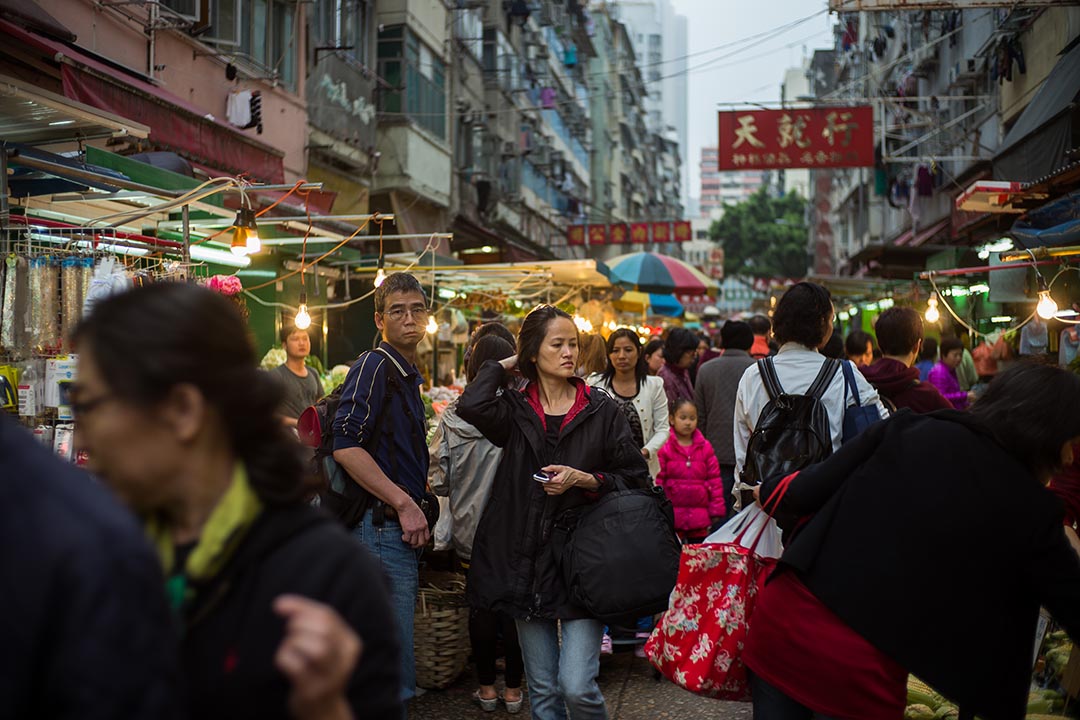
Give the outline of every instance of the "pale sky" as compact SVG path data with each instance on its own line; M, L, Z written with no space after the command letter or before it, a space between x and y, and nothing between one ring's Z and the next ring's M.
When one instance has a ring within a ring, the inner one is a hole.
M689 197L698 197L700 189L699 165L702 147L716 144L718 103L779 101L784 72L789 68L800 66L804 57L809 57L815 49L833 47L832 27L836 16L822 11L827 8L826 0L673 0L676 11L689 19L689 46L684 54L704 53L688 58L689 78L688 94L689 148L683 162L689 165L690 176ZM781 33L768 32L815 14L820 14ZM749 42L733 45L739 41L763 33L767 34ZM712 52L704 52L721 45L727 46Z

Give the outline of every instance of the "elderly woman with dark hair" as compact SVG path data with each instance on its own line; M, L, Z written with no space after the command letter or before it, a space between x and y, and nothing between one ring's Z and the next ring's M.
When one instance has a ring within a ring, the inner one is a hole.
M1080 639L1080 560L1064 534L1062 504L1044 487L1054 471L1073 460L1073 444L1080 436L1080 377L1050 366L1021 365L998 376L968 413L948 409L924 416L903 410L887 422L877 423L825 461L787 478L769 477L758 489L767 506L774 495L779 497L777 516L785 520L804 519L759 600L743 658L751 671L755 715L776 720L810 717L812 713L838 718L899 718L904 712L906 677L912 672L960 706L961 716L1001 720L1024 718L1039 607L1046 607L1073 639Z
M681 398L693 398L693 385L689 369L696 363L700 339L691 330L676 327L670 330L665 342L663 352L665 363L658 374L662 379L667 400L671 403Z
M606 705L597 683L603 624L572 602L549 541L556 519L563 511L591 503L618 486L645 487L649 483L647 467L622 411L606 393L591 390L574 372L578 362L578 331L569 315L553 306L540 305L525 318L518 339L518 354L502 361L486 361L460 398L457 408L459 416L476 427L491 443L503 449L490 498L475 535L467 593L472 606L506 612L515 618L527 676L532 714L538 720L557 720L569 716L579 720L607 718ZM523 390L507 390L509 375L516 366L529 382Z

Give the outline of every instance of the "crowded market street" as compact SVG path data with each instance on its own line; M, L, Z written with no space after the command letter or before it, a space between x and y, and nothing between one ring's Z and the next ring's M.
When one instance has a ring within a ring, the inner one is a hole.
M542 720L1080 720L1080 0L0 0L0 720L459 720L513 716Z

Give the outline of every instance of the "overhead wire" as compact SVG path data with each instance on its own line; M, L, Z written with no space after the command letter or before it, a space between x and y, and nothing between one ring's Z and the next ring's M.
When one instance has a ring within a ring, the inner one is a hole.
M703 54L741 44L746 46L694 66L650 80L642 79L643 84L648 85L685 75L731 67L749 61L766 57L780 50L788 49L815 37L820 33L815 33L779 47L747 57L735 62L714 67L708 67L713 63L736 56L761 44L754 40L775 38L796 27L827 12L823 10L790 23L698 53ZM576 95L564 100L557 100L547 106L541 104L481 111L485 117L524 112L548 110L566 106L579 105L581 100L590 100L599 97L618 94L613 90L597 90L580 97ZM378 111L380 117L437 117L458 118L472 116L475 111L467 111L447 113L427 113ZM641 65L636 64L631 68L622 68L588 74L586 78L621 77L634 68L640 69L684 59L692 55ZM524 90L511 90L510 92L527 92Z

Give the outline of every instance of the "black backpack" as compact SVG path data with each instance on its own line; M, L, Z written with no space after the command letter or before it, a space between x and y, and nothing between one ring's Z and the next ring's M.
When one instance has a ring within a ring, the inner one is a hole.
M605 495L594 504L567 510L556 519L551 541L554 555L559 565L572 602L585 609L595 618L610 623L632 620L666 610L678 576L681 546L675 531L673 508L662 488L627 489L620 484L618 489Z
M840 362L834 359L827 359L805 395L789 395L782 389L771 357L757 362L760 375L770 400L761 413L748 444L741 480L746 485L756 485L773 476L785 476L821 461L832 454L832 439L828 413L821 399L840 366ZM744 508L747 501L744 495Z
M350 478L333 456L334 435L333 426L345 383L339 385L328 395L304 411L298 422L298 431L304 443L315 448L310 472L317 480L319 504L324 510L344 524L350 530L357 526L365 513L374 504L374 497ZM374 425L374 431L363 445L364 449L373 454L381 441L393 395L400 389L400 378L396 371L387 371L386 376L386 390L381 411Z

